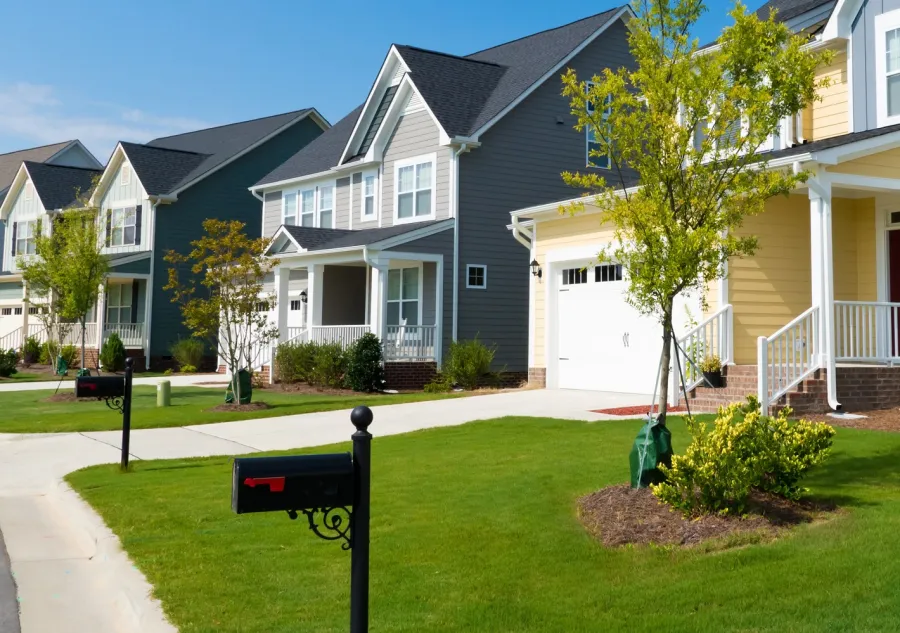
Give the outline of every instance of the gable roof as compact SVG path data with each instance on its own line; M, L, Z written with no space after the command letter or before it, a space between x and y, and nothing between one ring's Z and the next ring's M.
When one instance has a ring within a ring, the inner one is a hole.
M355 230L315 228L290 225L282 225L283 230L290 235L293 241L307 251L317 251L368 246L396 237L424 229L433 228L437 231L452 228L453 220L439 220L395 225L390 227Z
M408 76L443 129L450 138L471 136L499 116L575 52L593 35L630 10L627 4L571 23L531 35L462 57L406 45L392 45L408 69ZM365 104L355 109L337 124L257 183L258 187L324 172L338 165ZM370 106L376 108L382 103L380 99ZM357 151L348 162L359 157Z
M24 161L24 166L46 211L68 208L77 202L77 193L85 194L89 193L94 179L102 174L102 170L96 169L60 166L29 161Z
M762 19L768 19L772 10L777 10L777 20L780 22L786 21L804 14L818 8L834 2L836 0L770 0L761 7L755 13Z
M0 155L0 193L6 191L11 185L23 161L42 162L51 159L76 141L67 141L65 142L16 151Z
M312 107L292 112L155 139L145 144L122 142L118 144L126 154L148 196L173 195L233 160L271 136L309 116L325 129L329 125Z

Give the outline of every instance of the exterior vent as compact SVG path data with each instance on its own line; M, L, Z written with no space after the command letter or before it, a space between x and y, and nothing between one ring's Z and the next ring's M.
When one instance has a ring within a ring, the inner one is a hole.
M406 72L406 68L400 63L397 68L393 77L390 85L394 86L398 85L401 81L403 76Z
M425 109L424 103L421 97L417 92L413 92L410 97L404 110L404 114L408 114L420 111Z

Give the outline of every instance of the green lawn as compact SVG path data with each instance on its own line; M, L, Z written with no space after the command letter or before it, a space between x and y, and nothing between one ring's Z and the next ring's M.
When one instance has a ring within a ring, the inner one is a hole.
M7 382L18 382L22 383L27 382L59 382L59 376L54 377L54 376L42 373L31 373L20 371L7 378L0 379L0 385L1 385ZM74 372L67 376L62 377L64 381L74 380Z
M774 542L712 553L652 548L606 550L586 535L575 516L576 498L597 488L628 480L627 452L640 423L632 421L595 423L509 418L379 439L375 417L373 455L371 613L373 631L516 633L753 631L757 632L896 631L900 616L900 435L839 429L832 459L807 482L815 495L836 500L847 510L826 523L802 527ZM336 632L348 630L349 555L337 543L321 541L308 530L303 518L293 523L283 513L234 516L230 510L231 459L135 462L135 472L121 475L112 467L95 467L69 475L68 479L102 515L154 586L168 616L182 632ZM686 435L681 421L671 423L678 451ZM344 444L317 451L349 449Z
M267 402L271 409L247 412L213 412L208 410L224 402L224 388L172 387L172 407L156 408L156 388L152 386L135 386L133 390L132 425L133 429L168 427L250 419L351 408L359 404L376 405L396 404L460 396L457 394L430 394L422 393L377 395L357 394L342 396L298 394L255 391L254 400ZM0 392L0 405L4 413L0 417L0 433L97 431L120 429L122 423L120 414L107 408L103 402L86 401L70 402L47 402L54 391Z

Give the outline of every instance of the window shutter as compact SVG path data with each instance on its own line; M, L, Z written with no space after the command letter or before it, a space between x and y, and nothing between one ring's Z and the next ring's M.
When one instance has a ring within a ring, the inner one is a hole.
M142 205L137 205L135 212L135 245L141 245L142 216Z
M106 216L105 241L105 246L109 247L111 243L111 229L112 231L111 219L112 211L107 209Z
M14 256L16 255L17 226L17 221L12 223L11 244L12 242L11 249L11 255Z

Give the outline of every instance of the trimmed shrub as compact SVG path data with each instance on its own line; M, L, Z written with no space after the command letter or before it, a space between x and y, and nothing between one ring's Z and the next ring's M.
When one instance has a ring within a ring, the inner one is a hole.
M347 356L339 343L327 343L314 346L314 361L308 381L311 385L320 387L339 388L343 386Z
M451 343L444 371L448 379L452 382L467 390L471 390L486 384L497 384L499 375L491 372L491 367L496 351L496 346L488 347L479 341L477 336L472 341L459 341Z
M123 371L125 367L126 353L124 345L119 336L116 332L112 332L103 346L100 357L100 361L103 371L108 372L118 372Z
M275 357L275 381L283 383L309 382L315 365L317 344L297 341L296 343L282 343L276 348Z
M662 501L688 515L708 513L728 514L744 512L751 491L755 489L795 499L804 491L797 485L809 469L825 460L831 447L834 429L826 424L803 421L793 424L788 421L789 409L782 410L775 418L761 416L758 403L751 399L749 406L734 404L721 408L711 430L706 423L689 418L686 423L693 439L684 454L673 456L671 467L659 466L667 481L651 486L653 493Z
M14 349L10 349L6 351L0 350L0 377L6 378L17 373L18 354Z
M32 336L26 338L23 348L23 364L28 365L39 362L42 354L41 345L37 338Z
M425 393L446 393L452 391L452 384L447 376L443 374L437 374L433 380L425 385L423 389Z
M171 345L170 352L178 364L181 371L188 373L196 372L198 367L202 364L205 348L203 341L195 338L189 338L187 339L180 339ZM190 367L193 369L186 369Z
M76 361L80 358L80 348L73 345L65 345L60 349L56 343L48 341L41 345L39 359L39 363L55 366L58 354L62 356L68 366L72 367Z
M378 337L371 333L365 333L348 351L346 355L346 373L345 382L347 387L358 392L372 392L379 391L383 388L384 380L383 355L382 344Z

